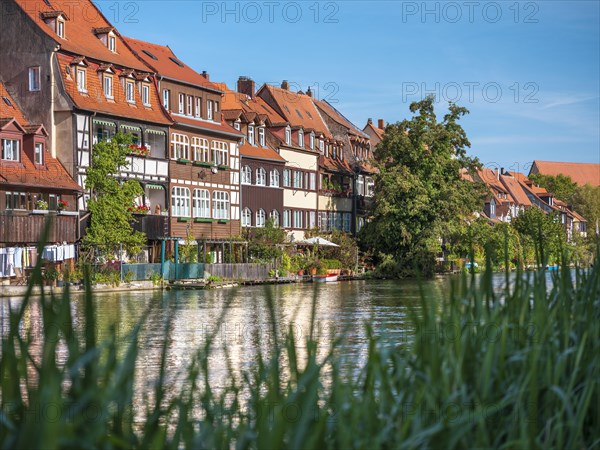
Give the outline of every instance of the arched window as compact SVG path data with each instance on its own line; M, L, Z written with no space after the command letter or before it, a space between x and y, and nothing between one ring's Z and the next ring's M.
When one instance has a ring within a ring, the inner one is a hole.
M241 226L244 227L250 227L251 225L251 214L252 216L251 210L247 207L243 209L241 219Z
M273 187L279 187L280 183L280 175L278 169L274 169L270 171L270 186Z
M208 190L200 189L195 189L193 193L193 217L198 218L210 218L210 195Z
M230 219L230 206L229 195L227 192L219 191L214 191L212 195L213 203L213 219Z
M260 167L256 170L256 185L265 186L266 184L266 172L264 168Z
M249 166L245 166L242 168L241 175L241 183L244 184L251 184L251 169Z
M271 217L273 221L273 225L276 227L279 227L280 225L280 215L278 211L277 210L273 210L271 213Z
M180 187L172 187L172 216L177 217L190 217L190 192L188 188Z
M258 209L256 213L256 227L263 227L265 226L265 222L266 216L265 211L262 209Z

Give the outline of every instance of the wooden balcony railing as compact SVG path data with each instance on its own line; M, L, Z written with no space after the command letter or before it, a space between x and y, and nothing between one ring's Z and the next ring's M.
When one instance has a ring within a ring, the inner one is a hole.
M147 239L152 240L162 238L168 236L168 226L169 220L168 216L156 215L134 214L135 221L132 225L133 229L142 232L146 235Z
M11 210L0 211L0 243L9 244L17 244L26 243L31 244L36 243L40 240L47 220L51 220L52 222L48 238L48 242L65 242L72 243L76 241L77 237L78 215L73 215L73 213L57 213L53 212L41 214L36 214L29 211Z

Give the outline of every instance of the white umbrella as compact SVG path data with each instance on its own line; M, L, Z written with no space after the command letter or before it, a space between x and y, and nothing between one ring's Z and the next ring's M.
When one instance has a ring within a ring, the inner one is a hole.
M299 244L313 245L326 246L338 247L340 246L328 240L321 237L314 237L299 242Z

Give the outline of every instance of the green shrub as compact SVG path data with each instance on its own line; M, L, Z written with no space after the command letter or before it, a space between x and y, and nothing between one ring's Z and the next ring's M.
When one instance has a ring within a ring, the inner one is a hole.
M207 282L210 284L211 283L217 283L222 282L222 278L218 276L212 275L207 278Z

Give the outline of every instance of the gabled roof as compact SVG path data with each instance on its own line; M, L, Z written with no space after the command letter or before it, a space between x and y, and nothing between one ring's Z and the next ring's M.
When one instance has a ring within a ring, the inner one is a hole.
M149 72L149 68L138 59L120 37L119 33L115 30L117 38L117 51L112 53L93 31L97 29L114 28L92 1L88 0L14 0L38 27L61 46L62 51L70 52L76 55L83 55L98 61L109 62L121 66ZM65 26L65 38L59 37L44 20L43 15L47 13L54 15L62 10L69 18Z
M200 74L195 71L178 58L170 48L170 47L147 42L132 38L126 37L122 37L132 49L136 55L140 58L158 74L172 80L178 81L213 90L220 91L219 87Z
M150 107L143 106L138 89L134 89L135 101L135 106L128 103L125 98L124 88L118 78L121 72L115 69L115 73L113 81L113 90L114 100L108 100L104 94L101 77L96 74L99 64L90 61L87 70L87 93L79 92L74 74L68 75L66 68L72 63L72 58L62 54L58 54L58 59L60 70L67 93L77 108L88 111L98 112L110 115L163 125L171 124L171 122L163 113L159 98L154 85L150 83Z
M194 117L184 116L173 114L172 117L176 124L190 127L205 131L210 131L228 135L234 139L238 139L244 136L241 132L235 129L222 119L221 122L213 122L195 118Z
M302 94L279 88L266 84L264 84L256 94L261 97L266 94L270 96L274 100L278 107L278 113L288 122L293 126L301 127L306 130L312 130L323 135L328 138L333 138L314 103L312 97Z
M375 124L371 122L367 122L367 124L363 129L364 132L367 128L369 128L376 134L379 139L383 139L384 131L376 126L375 125Z
M532 204L529 198L519 182L514 178L510 176L505 175L501 175L500 179L518 205L531 206Z
M333 120L347 129L349 133L369 140L369 135L365 133L359 129L351 122L339 111L328 102L324 100L313 99L313 101L322 112L328 116Z
M535 160L529 175L533 173L539 173L545 175L550 175L555 176L560 174L568 176L576 183L581 186L589 183L593 186L600 186L600 164L588 163L560 162L556 162Z
M4 83L0 82L0 119L14 119L18 122L21 127L24 126L29 125L29 123L15 101L6 89ZM8 100L8 104L5 100L4 99Z
M242 157L247 157L256 159L269 160L279 162L285 162L286 160L282 157L275 151L273 149L267 148L255 147L249 144L245 144L240 147L240 153Z
M258 115L261 118L267 118L271 126L286 125L287 121L261 98L257 96L251 98L245 94L230 90L225 83L218 83L220 89L224 94L221 106L222 110L230 113L225 117L229 120L238 120L232 116L243 113L247 115L252 114Z

